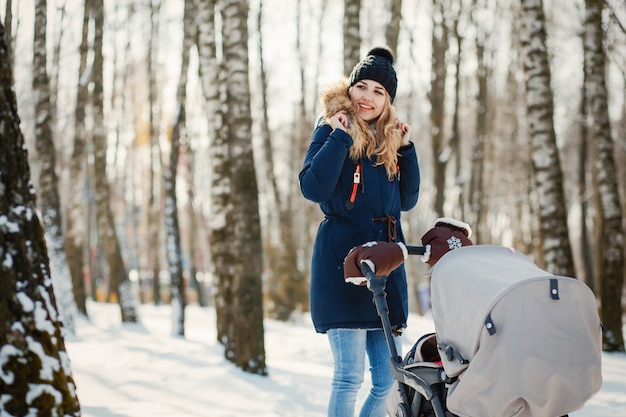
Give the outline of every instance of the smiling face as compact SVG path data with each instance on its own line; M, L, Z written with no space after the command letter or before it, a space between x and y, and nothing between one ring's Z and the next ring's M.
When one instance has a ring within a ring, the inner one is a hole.
M367 79L363 79L354 84L350 89L349 92L352 104L357 110L358 115L366 122L371 122L377 119L381 114L384 108L388 94L384 87L378 82Z

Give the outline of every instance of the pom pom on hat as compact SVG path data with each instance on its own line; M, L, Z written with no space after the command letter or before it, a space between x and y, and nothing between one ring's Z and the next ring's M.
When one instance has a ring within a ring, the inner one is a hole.
M395 57L393 53L389 47L383 46L378 46L380 47L375 47L370 50L367 55L372 55L381 57L385 58L393 65L395 62Z
M390 48L386 46L381 46L371 49L363 60L356 64L351 73L350 78L350 87L364 79L368 79L379 82L386 90L389 94L392 102L394 101L396 95L397 85L397 78L395 70L393 66L395 59L394 55Z

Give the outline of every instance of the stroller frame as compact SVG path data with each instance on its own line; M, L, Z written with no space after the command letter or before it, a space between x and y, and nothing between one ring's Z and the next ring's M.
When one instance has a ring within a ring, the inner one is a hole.
M363 275L367 281L367 288L373 293L373 301L381 322L390 354L390 363L393 379L398 382L399 401L394 416L399 417L418 417L423 416L446 417L457 416L446 409L446 391L442 391L441 387L455 382L458 378L448 376L443 367L431 362L415 362L403 361L397 350L393 337L393 333L389 315L389 307L387 302L385 289L387 279L386 275L376 275L365 260L361 260L359 264ZM426 247L417 246L406 246L409 255L423 255ZM423 400L428 401L431 408L423 408ZM429 334L421 337L423 338L431 335ZM416 391L411 394L410 389ZM421 398L415 398L418 394ZM567 417L566 414L560 417Z
M421 367L419 375L404 368L393 339L393 333L389 315L389 310L385 290L387 277L385 275L377 276L366 262L361 262L360 267L363 275L367 280L367 287L373 294L373 301L381 321L386 340L390 353L390 363L393 377L399 384L401 403L398 407L403 407L399 412L404 414L408 417L412 416L411 402L407 388L411 388L431 404L435 417L445 417L451 415L445 411L443 399L434 387L435 384L450 383L455 380L447 376L442 367ZM424 253L425 248L417 246L407 246L408 253L419 255Z

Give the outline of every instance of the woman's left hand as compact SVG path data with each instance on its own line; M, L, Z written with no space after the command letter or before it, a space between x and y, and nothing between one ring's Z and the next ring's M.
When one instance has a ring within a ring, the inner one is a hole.
M411 137L411 127L410 125L399 120L396 120L398 128L400 129L402 136L402 141L401 146L406 146L409 144Z

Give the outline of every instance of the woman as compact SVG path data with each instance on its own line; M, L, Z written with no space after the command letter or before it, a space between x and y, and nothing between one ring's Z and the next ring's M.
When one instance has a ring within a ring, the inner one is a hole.
M396 94L397 85L393 53L386 46L371 49L366 58L354 67L350 77L328 88L322 95L323 114L315 128L299 179L304 197L318 204L325 216L319 227L313 250L310 295L312 319L317 333L327 333L334 359L334 371L328 416L354 417L356 396L364 378L365 354L369 357L372 387L359 416L385 416L385 398L393 383L389 362L389 352L370 291L365 287L345 283L343 276L343 260L352 247L375 240L404 242L400 219L401 210L410 210L417 203L420 180L419 168L414 145L410 142L411 127L397 119L392 104ZM408 302L405 270L402 265L388 276L387 291L392 326L398 336L406 325Z

